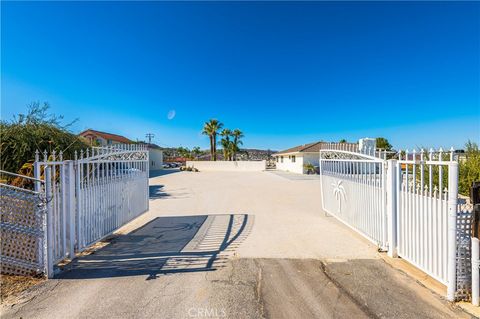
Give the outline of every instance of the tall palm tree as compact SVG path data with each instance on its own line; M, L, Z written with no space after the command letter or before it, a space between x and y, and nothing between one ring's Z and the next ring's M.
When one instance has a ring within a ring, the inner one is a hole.
M239 145L243 145L243 143L241 140L244 136L243 132L241 130L237 129L236 129L232 131L233 141L233 159L236 160L236 154L239 150Z
M223 127L222 123L215 119L211 119L207 122L205 122L202 132L202 134L209 136L210 140L210 147L211 159L216 162L216 145L217 143L216 138L219 130Z
M224 158L224 160L231 160L231 152L232 148L230 138L231 134L232 136L232 132L230 129L226 128L222 130L223 131L219 134L223 137L221 141L221 142Z

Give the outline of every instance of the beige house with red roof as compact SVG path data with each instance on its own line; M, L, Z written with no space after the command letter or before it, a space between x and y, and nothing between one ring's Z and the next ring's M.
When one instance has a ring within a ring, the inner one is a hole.
M88 129L78 135L85 138L89 141L91 145L105 146L109 146L119 144L130 144L134 142L123 136L104 132Z
M135 142L123 136L95 130L91 129L87 129L78 135L87 139L92 146L103 146L101 147L123 144L131 144ZM154 144L148 144L149 158L149 169L151 172L163 169L163 152L159 146Z

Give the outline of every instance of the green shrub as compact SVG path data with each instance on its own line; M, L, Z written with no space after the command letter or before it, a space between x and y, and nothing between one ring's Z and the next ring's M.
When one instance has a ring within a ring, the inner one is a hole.
M480 181L480 151L478 146L475 142L468 141L465 146L465 158L460 158L459 163L459 193L467 196L470 195L470 189L474 181Z
M49 107L47 103L42 106L37 102L31 104L28 108L27 114L20 114L10 121L0 121L0 149L1 169L12 172L17 172L27 163L33 163L35 156L35 151L38 150L42 153L45 149L49 154L54 150L58 153L63 150L63 159L73 159L75 150L84 149L88 147L84 139L77 136L68 130L70 124L62 126L61 121L64 118L46 114Z

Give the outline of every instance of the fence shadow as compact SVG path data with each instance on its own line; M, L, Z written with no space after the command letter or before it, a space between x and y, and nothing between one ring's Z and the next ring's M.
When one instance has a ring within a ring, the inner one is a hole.
M226 215L210 215L167 217L158 217L145 225L129 234L116 237L106 246L89 255L81 257L75 260L56 277L60 279L77 279L100 278L145 275L147 280L154 279L161 275L189 272L196 272L213 271L222 267L238 246L245 239L253 225L253 216L245 214L230 214Z
M152 199L159 199L171 196L171 195L167 193L163 190L164 186L165 185L150 185L149 188L149 198Z
M177 199L186 198L188 197L189 193L185 188L181 189L170 189L168 193L164 189L164 185L150 185L149 188L149 199L154 200L165 198Z
M173 168L171 169L151 170L149 173L149 178L157 177L171 174L180 172L181 171L177 168Z

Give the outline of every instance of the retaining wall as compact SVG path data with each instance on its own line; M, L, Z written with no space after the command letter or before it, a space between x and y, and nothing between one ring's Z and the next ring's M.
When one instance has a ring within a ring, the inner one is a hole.
M261 161L187 161L186 166L194 167L201 171L264 171L266 167L266 161L265 160Z

